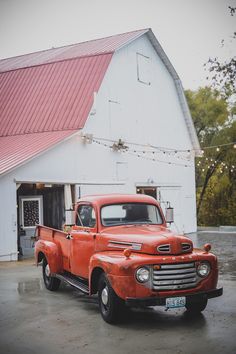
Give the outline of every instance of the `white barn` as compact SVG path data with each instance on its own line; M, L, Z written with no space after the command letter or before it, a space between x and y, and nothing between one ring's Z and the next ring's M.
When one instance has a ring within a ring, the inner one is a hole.
M194 159L200 148L179 77L151 30L145 29L87 42L2 60L0 62L0 256L0 260L17 260L20 253L26 256L33 253L35 223L41 223L57 228L67 221L70 214L66 212L79 197L88 194L113 193L146 193L152 195L160 201L164 211L169 205L174 207L175 221L172 227L180 233L196 232L195 182L195 172Z

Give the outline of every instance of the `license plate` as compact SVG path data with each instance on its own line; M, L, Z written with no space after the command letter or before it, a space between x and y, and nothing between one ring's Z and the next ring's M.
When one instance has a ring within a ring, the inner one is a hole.
M169 308L173 308L184 307L186 303L186 297L175 297L171 298L166 298L166 307Z

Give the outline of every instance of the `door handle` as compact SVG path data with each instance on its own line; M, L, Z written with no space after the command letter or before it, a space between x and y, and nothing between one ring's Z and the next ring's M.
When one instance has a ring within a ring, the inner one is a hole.
M73 239L73 236L69 234L67 234L66 237L66 239L70 240Z

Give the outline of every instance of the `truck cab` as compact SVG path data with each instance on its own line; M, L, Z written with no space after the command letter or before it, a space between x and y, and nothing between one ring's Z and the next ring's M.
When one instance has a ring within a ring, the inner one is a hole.
M175 234L168 229L164 215L158 203L154 198L143 195L110 195L86 196L77 203L74 212L74 224L68 228L66 232L37 225L38 240L35 247L36 263L43 262L43 276L46 288L52 291L58 290L61 281L65 281L88 295L98 294L99 309L104 320L109 323L115 322L124 311L126 307L149 306L165 306L166 308L185 307L188 312L197 313L205 309L208 299L222 295L222 288L217 288L218 268L216 256L210 252L211 247L208 243L203 249L194 249L191 240L184 236Z

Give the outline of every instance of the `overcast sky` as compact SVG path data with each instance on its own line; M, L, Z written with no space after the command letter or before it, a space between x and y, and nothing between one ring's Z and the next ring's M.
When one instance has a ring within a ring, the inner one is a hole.
M185 88L195 89L206 84L205 78L207 74L203 68L203 64L211 57L219 57L226 58L236 54L235 41L231 40L232 33L236 30L236 16L230 16L228 6L236 6L236 0L0 0L0 58L4 58L64 45L70 44L138 29L151 28L177 71ZM225 46L221 46L221 39L225 39Z

